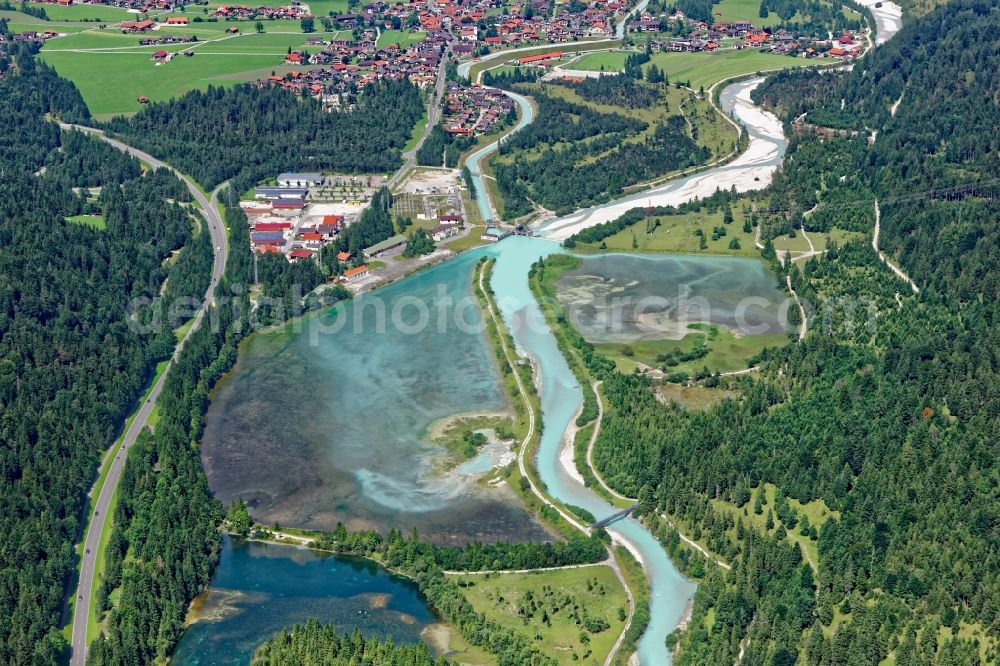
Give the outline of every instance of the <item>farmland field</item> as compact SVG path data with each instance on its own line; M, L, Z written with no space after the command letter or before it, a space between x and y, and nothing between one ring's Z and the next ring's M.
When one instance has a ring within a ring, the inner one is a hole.
M138 15L123 8L99 5L85 4L75 4L68 6L63 6L55 4L29 2L28 6L34 9L43 9L50 20L55 21L105 21L112 22L134 20Z
M305 3L308 4L311 13L317 17L328 16L331 14L337 15L348 14L349 4L347 0L311 0Z
M780 24L782 20L776 12L770 12L768 18L761 18L759 14L760 0L723 0L713 7L713 12L718 14L715 18L716 23L720 22L740 20L750 20L755 27L765 28ZM800 18L797 13L793 20Z
M196 35L200 41L192 43L139 46L140 36L123 34L117 30L92 30L51 40L44 45L41 58L77 85L92 113L100 119L119 114L136 112L140 107L137 99L142 95L153 101L162 101L179 96L192 89L204 89L211 85L227 85L264 78L274 72L286 72L292 69L282 64L288 49L316 48L306 46L307 35L296 30L258 34L251 30L235 36L224 36L218 31L205 30L203 26L214 25L202 22L183 28L161 29L150 35ZM160 49L172 53L191 50L193 57L177 57L164 64L150 61L151 53ZM323 33L324 40L350 34L342 33ZM287 28L293 28L292 22L285 22Z
M272 55L206 55L190 58L177 58L171 62L159 65L150 61L148 53L124 53L50 52L42 51L42 59L76 84L92 113L100 119L114 115L135 112L141 108L137 98L144 95L152 101L163 101L179 96L192 89L204 89L211 85L233 85L241 81L256 79L264 72L283 69L275 66L278 61Z

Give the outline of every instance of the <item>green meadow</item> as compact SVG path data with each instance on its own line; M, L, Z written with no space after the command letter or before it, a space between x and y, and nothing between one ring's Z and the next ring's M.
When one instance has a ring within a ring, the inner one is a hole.
M397 44L402 48L421 42L426 36L426 32L420 31L398 30L384 30L380 34L376 43L377 47L382 48L386 47L392 44Z
M349 13L348 0L311 0L306 3L309 7L312 14L318 17L333 15L340 15ZM316 30L320 30L319 25Z
M203 55L190 58L179 57L168 63L158 64L151 61L148 52L138 53L130 52L122 53L52 52L42 51L42 59L57 70L59 74L74 81L91 111L98 119L105 119L115 115L137 112L141 107L137 99L144 95L152 101L163 101L179 96L192 89L204 89L211 85L223 86L258 78L281 61L270 55Z
M551 655L559 664L584 663L601 663L621 633L624 625L622 618L628 606L627 597L613 570L607 566L592 566L541 572L454 576L474 608L494 622L531 637L544 655Z
M226 35L218 30L206 30L204 22L181 28L164 28L149 35L197 35L199 42L146 46L139 46L141 36L125 34L116 29L92 30L50 40L42 49L41 58L76 84L93 114L100 119L135 112L142 108L137 99L143 95L153 101L162 101L179 96L192 89L204 89L211 85L225 86L266 77L273 72L283 73L294 69L282 64L288 49L319 50L306 44L308 37L294 26L295 31L257 33L252 30L236 35ZM151 53L161 49L171 53L191 50L193 57L177 56L165 64L150 61ZM322 33L323 39L348 38L350 33ZM292 28L292 22L284 22L283 27Z
M106 229L106 224L103 215L94 215L80 214L82 215L69 216L65 219L71 223L90 227L94 229L101 230Z
M691 88L708 87L721 80L734 76L769 70L806 65L808 61L778 54L764 53L751 49L739 50L728 50L714 53L704 52L687 53L681 52L655 53L650 61L667 74L671 82L690 82ZM628 54L622 52L603 52L585 55L568 66L573 69L597 71L620 71Z
M88 4L75 4L67 6L62 6L56 4L29 2L28 7L44 10L48 18L53 21L84 21L113 22L133 20L139 15L123 8L108 6Z

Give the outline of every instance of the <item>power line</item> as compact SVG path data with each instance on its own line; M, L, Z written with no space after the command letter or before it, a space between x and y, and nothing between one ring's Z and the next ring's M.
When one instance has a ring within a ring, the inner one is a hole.
M991 186L1000 185L1000 178L978 181L945 188L937 188L877 200L881 206L932 199L952 200L960 195L975 195L978 191ZM874 206L876 199L874 197L863 199L851 200L839 202L820 202L813 208L811 212L825 208L853 208ZM751 213L766 215L772 215L797 212L797 209L753 209ZM997 195L994 190L990 189L988 199L993 200Z

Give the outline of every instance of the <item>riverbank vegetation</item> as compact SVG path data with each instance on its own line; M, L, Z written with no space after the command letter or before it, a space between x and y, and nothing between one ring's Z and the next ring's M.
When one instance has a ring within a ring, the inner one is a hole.
M382 664L405 664L409 666L447 666L448 662L442 659L435 659L426 645L422 643L412 646L395 644L390 638L383 641L373 637L366 639L357 628L350 634L338 634L334 625L323 625L314 619L284 630L257 648L250 662L252 666L300 666L304 664L331 666L354 666L359 663Z
M452 456L461 459L472 459L484 445L490 441L490 432L497 441L516 445L516 438L513 428L513 420L509 417L501 415L471 415L452 418L438 428L431 427L430 441L446 448Z
M541 436L541 403L536 384L534 367L529 360L516 358L514 341L504 323L495 302L491 284L493 260L484 258L477 266L473 279L473 289L481 308L488 339L494 351L516 414L515 431L518 435L518 457L524 467L514 462L503 470L503 477L532 513L539 516L565 538L574 539L580 534L580 529L555 508L555 503L547 496L545 485L538 476L534 463Z
M998 654L996 506L997 457L991 447L1000 409L993 390L1000 367L994 349L997 293L995 258L1000 252L995 174L998 138L978 129L1000 121L994 96L1000 64L992 36L1000 30L1000 15L988 3L960 0L915 21L851 72L800 76L816 85L799 90L797 75L781 74L758 92L789 120L814 107L813 119L862 129L861 136L814 136L811 130L794 137L783 169L766 192L767 206L750 214L761 227L763 255L806 303L810 333L800 342L762 352L754 361L761 371L738 379L738 394L696 410L657 401L649 377L609 372L590 354L589 371L602 381L608 406L593 457L604 478L617 491L640 499L642 512L686 572L701 579L687 632L670 638L679 664L758 663L849 664L862 654L871 663L970 664L995 662ZM882 263L869 240L834 244L797 265L776 256L774 239L803 227L873 234L876 197L881 209L879 248L920 286L919 294ZM723 568L683 543L677 530L731 568ZM975 123L947 122L948 118L975 118Z
M712 198L679 207L667 206L648 209L637 208L627 212L617 220L583 230L574 235L565 246L582 251L641 252L661 252L675 254L711 254L759 257L759 251L754 247L755 229L749 219L753 203L745 200L734 209L728 200L721 204Z
M686 117L682 104L697 104L691 93L668 86L660 77L650 81L625 74L601 78L602 83L511 83L514 90L533 97L538 109L535 121L506 140L491 165L503 203L504 216L509 219L531 212L535 204L560 213L608 200L623 193L626 187L705 161L712 155L728 152L736 140L735 131L728 142L718 136L699 137L699 127ZM725 121L712 112L701 119L721 127Z
M608 556L603 539L578 535L566 542L529 543L469 544L463 547L442 547L422 542L415 533L408 539L395 529L385 537L374 531L349 532L340 523L333 532L324 533L295 530L297 543L334 553L368 558L414 581L428 602L449 625L458 630L469 643L495 656L500 663L558 664L557 660L540 647L539 642L520 619L516 623L502 622L478 611L468 600L458 577L446 575L444 571L477 571L570 566L600 562ZM238 534L268 540L276 538L266 527L249 525L244 508L234 503L224 527ZM580 569L567 569L566 572L591 571L593 566Z

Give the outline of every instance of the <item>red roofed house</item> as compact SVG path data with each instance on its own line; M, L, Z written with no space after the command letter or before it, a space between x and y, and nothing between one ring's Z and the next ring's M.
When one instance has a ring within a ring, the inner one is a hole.
M137 33L149 31L154 27L154 22L150 20L137 21L139 22L131 21L125 21L121 23L121 28L123 32L128 32Z
M337 260L341 262L347 262L351 257L351 253L344 251L340 251L336 256Z
M287 64L294 65L303 64L304 60L303 56L300 53L294 52L285 56L284 62Z
M188 25L188 17L167 17L167 25L172 25L184 26Z
M343 222L344 218L342 215L327 215L323 217L323 224L328 225L335 226Z
M162 50L157 50L159 51L154 52L151 59L158 62L163 62L167 60L169 55L166 51Z
M293 250L289 253L289 257L294 260L303 259L313 259L313 251L301 249L297 249Z
M348 282L357 280L367 274L369 269L365 264L345 271L342 275L342 279Z
M301 233L300 236L302 240L309 241L322 241L323 237L321 233L309 232L307 233Z
M256 232L268 232L283 231L291 227L291 223L278 223L271 222L267 223L259 223L254 225L253 230Z
M563 54L559 51L555 51L537 55L527 56L519 58L519 64L542 64L552 59L560 58Z

